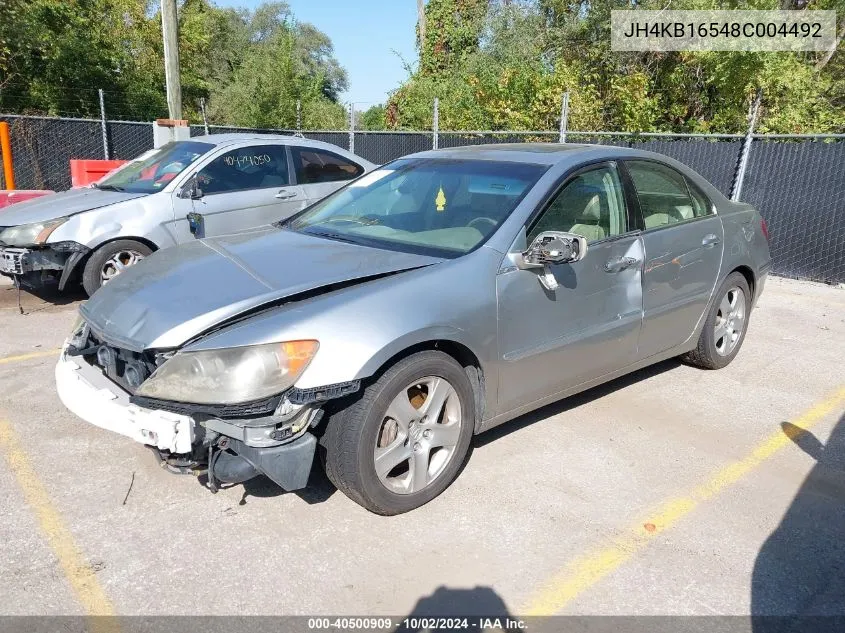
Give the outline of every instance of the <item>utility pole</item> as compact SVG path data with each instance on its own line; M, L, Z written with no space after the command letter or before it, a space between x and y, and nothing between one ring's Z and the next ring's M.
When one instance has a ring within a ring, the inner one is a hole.
M178 39L177 11L176 0L161 0L162 27L164 48L166 86L169 117L176 120L182 119L182 107Z
M424 46L426 32L426 23L425 4L425 0L417 0L418 25L419 33L419 45L420 52L421 54Z

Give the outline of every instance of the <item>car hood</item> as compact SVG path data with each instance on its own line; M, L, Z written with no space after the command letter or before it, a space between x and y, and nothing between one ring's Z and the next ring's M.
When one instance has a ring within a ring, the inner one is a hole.
M200 240L160 251L139 264L128 269L95 293L80 309L93 330L112 344L135 351L175 348L220 323L266 304L331 287L442 262L437 258L377 249L310 236L281 229L268 229Z
M0 226L15 226L50 220L106 206L135 198L142 197L148 194L108 191L104 191L93 188L80 188L44 196L15 204L0 211Z

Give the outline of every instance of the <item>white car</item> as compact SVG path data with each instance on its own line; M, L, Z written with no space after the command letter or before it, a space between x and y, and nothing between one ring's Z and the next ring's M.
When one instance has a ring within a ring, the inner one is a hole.
M49 195L0 211L0 274L16 278L23 285L33 287L56 281L62 291L70 281L80 280L88 296L119 273L156 250L202 238L238 232L283 220L376 166L338 146L293 136L219 133L171 143L140 156L89 187Z

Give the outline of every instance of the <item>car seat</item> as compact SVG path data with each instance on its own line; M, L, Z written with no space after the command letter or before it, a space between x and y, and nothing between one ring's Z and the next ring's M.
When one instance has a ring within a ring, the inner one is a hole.
M603 202L602 195L590 187L579 187L577 192L580 198L579 205L583 204L582 210L577 214L575 223L570 227L569 232L584 236L589 241L595 241L605 238L609 232L603 224L603 216L608 215L602 211L606 206Z

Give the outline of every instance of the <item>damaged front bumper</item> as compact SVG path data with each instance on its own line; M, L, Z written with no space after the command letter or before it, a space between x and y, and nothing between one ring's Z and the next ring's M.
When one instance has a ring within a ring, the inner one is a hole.
M323 410L314 403L296 404L284 397L272 415L242 419L220 419L206 414L191 414L141 406L132 402L131 394L109 379L98 366L90 364L80 356L69 356L65 347L57 364L55 372L58 395L67 408L83 420L157 449L164 454L194 458L207 455L210 488L214 489L214 482L240 483L262 473L288 492L302 488L307 484L316 447L316 437L308 431L319 422Z
M34 247L22 247L0 246L0 274L15 278L23 285L29 287L39 287L49 283L58 283L59 290L63 290L79 262L90 252L89 248L76 242L66 241Z

